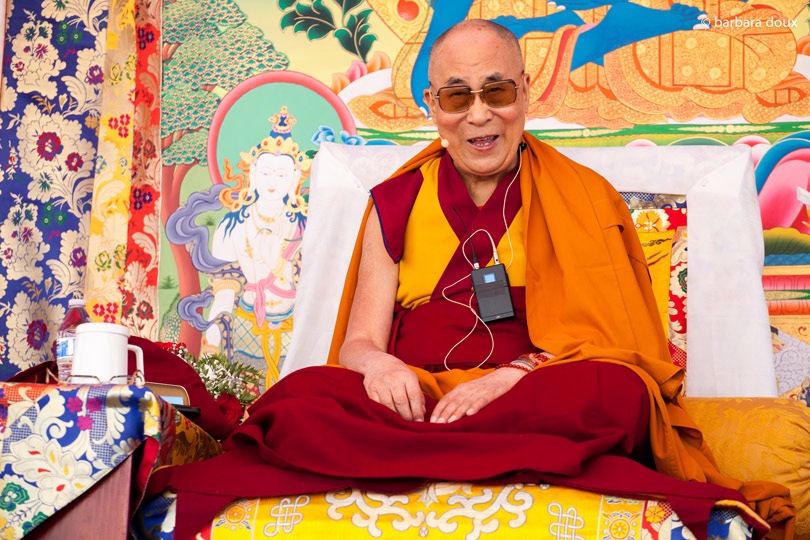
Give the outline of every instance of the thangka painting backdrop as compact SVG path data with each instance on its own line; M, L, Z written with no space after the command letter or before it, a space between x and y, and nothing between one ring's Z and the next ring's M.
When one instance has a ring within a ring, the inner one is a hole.
M32 357L10 356L11 350L34 350L44 358L68 295L83 290L97 319L121 320L148 338L185 342L193 353L216 351L266 370L266 385L272 384L285 357L293 322L290 318L301 259L300 240L306 229L309 165L324 139L353 144L411 144L434 137L422 100L429 46L444 29L465 18L488 18L509 27L520 39L531 80L530 130L553 145L603 146L697 144L750 146L754 157L766 244L765 285L781 392L797 394L810 371L810 185L810 32L808 7L799 0L630 1L454 0L182 0L120 5L122 23L106 24L117 10L99 2L82 3L85 14L69 0L10 1L3 66L1 194L7 222L18 208L22 219L0 230L4 248L26 249L24 258L6 257L0 316L9 327L4 376L33 362ZM21 122L26 110L47 122ZM686 286L684 269L671 278ZM95 70L85 67L92 48Z
M775 359L780 368L779 391L797 393L810 372L810 304L810 230L808 173L810 169L810 67L807 6L802 1L770 0L753 5L739 0L673 3L663 0L648 2L505 0L496 1L422 0L223 0L165 2L163 28L163 237L160 278L161 340L183 340L194 352L217 351L265 370L271 385L286 355L300 254L298 239L305 228L308 165L322 140L336 140L351 144L410 144L435 137L422 100L430 44L446 28L467 17L492 19L510 28L520 39L532 83L529 129L552 144L598 146L695 144L751 146L756 163L767 255L764 283L772 318ZM671 270L685 289L685 251L677 250L683 260ZM279 190L272 194L260 187L272 177Z

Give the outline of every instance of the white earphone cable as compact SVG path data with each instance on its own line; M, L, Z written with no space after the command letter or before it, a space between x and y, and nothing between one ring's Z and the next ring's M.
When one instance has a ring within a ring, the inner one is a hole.
M493 258L494 264L499 264L499 258L497 253L497 249L493 239L490 233L485 229L477 229L471 234L465 240L462 246L462 253L465 259L474 269L478 269L478 266L472 262L468 258L464 249L467 243L471 241L472 237L477 233L482 232L486 234L489 238L492 247L493 253Z
M446 296L446 289L454 286L470 276L463 276L463 277L442 289L442 297L448 301L466 308L475 316L476 320L474 325L466 335L448 350L444 358L443 363L446 370L450 370L447 361L451 353L472 334L480 321L489 334L491 342L491 348L489 354L475 367L480 367L489 360L494 351L494 338L491 331L486 323L480 317L472 306L472 300L475 293L470 294L469 302L466 304L453 300Z
M505 213L508 194L510 189L519 175L522 165L522 152L519 150L519 162L517 171L507 187L505 192L502 209L502 216L506 235L510 251L510 259L509 263L506 267L507 272L511 265L514 259L514 249L509 232L509 225L507 222Z

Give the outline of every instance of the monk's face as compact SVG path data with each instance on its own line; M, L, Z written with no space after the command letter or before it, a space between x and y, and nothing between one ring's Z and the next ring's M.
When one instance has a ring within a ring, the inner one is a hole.
M529 84L519 52L504 42L494 33L487 29L472 27L459 30L449 36L432 55L429 73L431 89L425 92L425 100L429 105L431 116L438 129L440 136L449 142L448 151L459 173L465 181L498 179L517 165L517 153L528 108ZM515 103L504 107L490 107L478 93L467 111L452 114L441 109L438 99L432 97L440 88L448 86L469 86L473 91L481 89L485 83L511 79L520 85Z

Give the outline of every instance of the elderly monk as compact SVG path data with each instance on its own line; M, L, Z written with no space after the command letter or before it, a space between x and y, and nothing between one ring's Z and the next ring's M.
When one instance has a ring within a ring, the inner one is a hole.
M641 248L622 198L596 173L571 161L522 131L528 104L528 82L517 41L509 31L489 21L468 20L450 29L436 41L431 54L426 98L441 138L404 165L391 179L374 188L347 278L329 360L349 369L327 366L299 370L270 388L252 408L249 419L224 443L226 454L205 462L160 470L153 476L152 491L171 485L178 493L176 539L190 536L233 498L294 494L352 487L388 492L412 489L427 479L458 481L545 481L604 493L657 495L668 499L687 527L704 538L710 507L719 499L751 503L760 515L790 535L792 510L787 489L769 483L743 484L720 475L695 426L679 405L683 372L670 362ZM503 291L498 268L508 276L512 311L499 302L493 316L489 300ZM752 512L746 516L761 533L769 527ZM481 274L483 287L472 293L472 271Z

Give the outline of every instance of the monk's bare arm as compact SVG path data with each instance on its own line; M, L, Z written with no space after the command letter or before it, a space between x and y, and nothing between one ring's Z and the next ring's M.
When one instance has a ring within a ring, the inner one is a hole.
M340 352L340 363L347 368L357 371L364 375L364 385L369 398L390 408L407 420L423 421L425 410L424 398L416 374L400 360L386 352L390 335L398 283L398 265L392 261L385 248L376 210L372 209L365 229L357 286L348 323L346 338Z
M340 353L340 363L348 368L364 374L374 362L374 355L369 353L384 352L387 348L393 317L398 279L398 267L387 254L384 244L376 211L372 208L365 231L357 285L348 323L346 338Z

